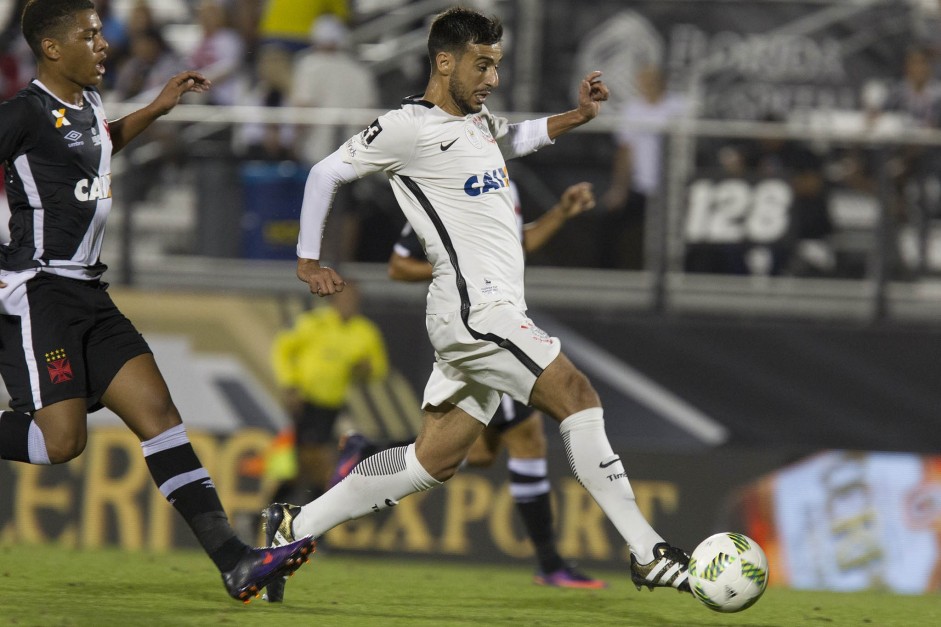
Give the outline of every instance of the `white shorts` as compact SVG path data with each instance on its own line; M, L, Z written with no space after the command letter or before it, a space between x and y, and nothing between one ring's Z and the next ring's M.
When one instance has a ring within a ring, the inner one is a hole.
M538 376L561 352L560 340L541 331L521 310L506 302L491 302L472 307L465 322L460 312L426 315L426 326L430 340L436 352L436 361L424 391L423 407L436 406L446 402L452 403L486 425L490 421L500 402L501 393L506 393L516 400L528 404L532 389Z

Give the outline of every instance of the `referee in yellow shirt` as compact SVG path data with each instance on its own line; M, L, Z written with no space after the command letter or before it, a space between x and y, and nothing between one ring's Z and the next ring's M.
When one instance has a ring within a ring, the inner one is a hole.
M327 303L299 315L293 327L278 334L273 345L272 360L276 380L283 391L285 406L294 423L298 471L295 479L286 481L278 489L273 500L280 502L305 502L322 494L335 464L336 444L333 433L338 415L345 405L349 388L354 382L385 379L389 369L387 353L381 331L373 322L360 313L360 294L354 285L347 284L346 288L332 297Z

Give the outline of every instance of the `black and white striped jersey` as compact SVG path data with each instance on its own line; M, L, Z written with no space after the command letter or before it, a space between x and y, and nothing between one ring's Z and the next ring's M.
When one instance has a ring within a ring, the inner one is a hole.
M61 101L36 79L12 99L0 105L0 160L4 164L6 188L10 207L10 242L0 247L0 269L8 272L37 268L60 275L87 280L99 277L107 268L99 259L106 220L111 207L111 166L112 144L100 94L93 88L85 89L83 106L77 107Z

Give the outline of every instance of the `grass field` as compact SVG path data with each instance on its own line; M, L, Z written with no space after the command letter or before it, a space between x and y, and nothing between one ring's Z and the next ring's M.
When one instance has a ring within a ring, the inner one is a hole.
M227 597L212 564L199 552L177 552L164 554L66 550L48 546L0 546L0 625L56 627L73 626L225 625L320 626L447 626L451 625L578 626L732 625L742 627L789 627L797 625L863 625L882 626L941 625L941 596L900 596L876 593L842 594L769 589L757 605L744 612L728 615L712 613L688 596L665 590L637 592L624 573L591 573L609 578L610 587L600 592L550 589L532 585L528 566L501 567L349 557L333 553L319 554L289 581L285 605L270 605L258 598L246 606Z

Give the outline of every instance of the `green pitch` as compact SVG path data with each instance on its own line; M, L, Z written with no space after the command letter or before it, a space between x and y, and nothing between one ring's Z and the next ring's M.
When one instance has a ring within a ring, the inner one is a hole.
M809 624L886 626L941 625L941 597L933 596L903 596L875 593L849 594L799 592L770 588L755 607L735 615L714 614L688 596L666 590L636 592L625 573L591 573L608 579L610 588L600 591L557 590L532 585L529 565L502 567L440 562L419 562L380 558L363 559L333 554L318 554L288 582L285 605L270 605L258 598L246 606L227 597L217 574L208 559L198 552L131 553L114 550L80 551L44 547L0 546L0 624L22 626L130 626L239 625L291 627L297 625L316 625L320 627L493 625L586 626L731 625L746 627L786 627Z

